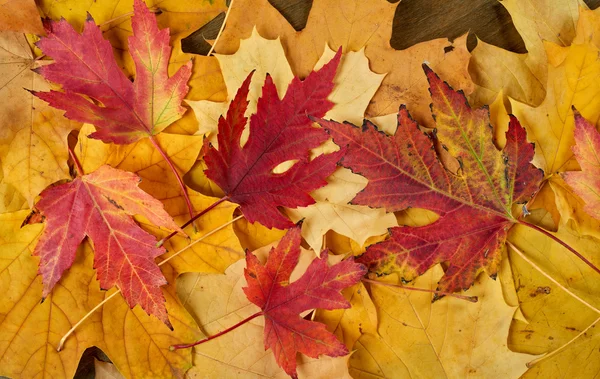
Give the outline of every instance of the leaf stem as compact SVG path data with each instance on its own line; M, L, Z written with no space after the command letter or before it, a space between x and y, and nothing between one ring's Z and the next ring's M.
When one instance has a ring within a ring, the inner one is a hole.
M600 274L600 269L573 248L559 238L555 236L551 233L547 231L542 228L524 221L518 219L518 223L528 227L537 231L541 233L550 238L561 245L575 255L586 264L595 271Z
M365 282L378 285L403 289L407 290L425 292L433 293L437 295L441 295L453 297L475 303L479 301L477 296L467 296L446 292L431 290L421 288L404 286L402 285L383 282L369 279L365 278L362 278L362 281Z
M96 311L101 308L104 304L121 292L118 288L114 293L109 296L97 305L84 316L74 325L72 327L61 339L57 348L57 350L59 353L62 349L67 338L88 318Z
M166 153L160 146L154 137L155 136L149 136L149 139L156 149L162 156L174 174L183 194L188 210L191 220L194 216L193 211L193 207L189 198L186 187L174 164ZM196 229L194 224L194 228L196 232Z
M66 340L82 323L96 311L102 307L106 303L113 298L121 292L120 288L116 291L97 305L79 320L61 339L57 348L57 351L61 351ZM177 252L171 256L158 263L158 266L162 266L170 260L195 244L200 242L206 238L231 224L243 217L241 215L214 229L202 236L197 240L191 243Z
M263 315L263 311L259 311L244 319L232 326L216 334L206 338L193 343L187 344L178 344L170 346L170 350L173 351L179 349L190 348L204 343L221 336L239 327L255 318Z
M197 214L180 227L183 229L208 212L213 209L221 203L229 199L229 197L228 196L224 196ZM165 242L177 234L176 230L170 234L159 241L158 241L156 246L158 247L162 246Z
M204 235L198 239L187 245L183 248L159 263L158 262L158 267L166 263L173 258L177 256L192 246L200 242L211 235L232 224L245 216L241 215L212 230Z
M234 2L234 0L231 0L228 8L225 15L223 22L217 35L208 53L207 52L207 56L210 56L213 52L221 35L223 31L230 13L231 8L232 9Z
M84 176L84 171L82 167L80 162L74 152L70 146L68 146L68 148L69 154L74 162L75 165L79 176Z

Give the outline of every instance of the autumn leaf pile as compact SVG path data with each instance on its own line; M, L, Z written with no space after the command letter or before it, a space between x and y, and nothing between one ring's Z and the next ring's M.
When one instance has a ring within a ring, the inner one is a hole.
M259 377L339 378L468 377L596 377L600 372L600 129L600 14L576 0L502 1L527 46L527 54L512 53L481 41L470 53L465 38L431 40L398 52L389 45L396 5L384 0L362 1L314 0L305 28L297 32L267 0L207 1L146 0L94 1L0 1L0 373L11 378L84 376L84 369L98 377L234 378ZM224 11L227 21L209 57L183 52L181 41Z

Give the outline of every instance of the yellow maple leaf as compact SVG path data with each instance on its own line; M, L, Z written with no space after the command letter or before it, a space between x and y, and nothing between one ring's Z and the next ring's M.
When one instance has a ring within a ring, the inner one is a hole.
M63 117L63 112L50 107L44 102L25 90L45 91L50 89L50 85L40 76L32 71L44 63L35 59L24 35L16 32L0 32L0 60L3 64L0 73L0 96L3 100L0 104L0 158L4 175L4 182L13 185L27 200L29 207L33 206L34 198L47 186L59 180L69 178L67 142L67 137L70 131L78 128L80 124L72 122Z
M539 105L545 97L547 85L547 57L544 45L544 41L552 42L561 46L568 46L575 37L575 27L578 17L578 7L588 8L582 0L547 0L531 1L505 0L500 3L508 10L516 28L522 37L528 52L527 54L517 54L478 40L477 46L472 52L472 56L469 66L469 72L476 86L471 98L475 104L490 104L496 97L499 91L503 91L505 95L530 105Z
M508 340L511 350L533 354L546 354L532 362L532 367L523 377L527 378L540 377L589 377L595 375L600 367L600 355L598 348L600 313L600 283L597 279L598 274L580 260L575 258L559 244L547 237L519 225L511 230L508 241L515 241L508 251L520 308L511 325ZM589 236L582 236L567 226L561 226L555 235L586 256L598 266L600 262L596 253L600 248L600 240ZM540 269L547 274L541 274Z
M500 283L483 274L465 294L479 297L478 304L448 297L432 303L433 293L417 292L375 285L370 285L370 292L378 314L378 335L366 333L354 345L355 352L350 359L350 373L356 378L439 377L479 377L492 378L517 377L526 370L525 364L533 356L511 352L507 346L506 337L515 308L505 303ZM415 281L414 286L434 291L439 279L444 273L439 265L434 267ZM394 283L399 283L398 279L387 278Z

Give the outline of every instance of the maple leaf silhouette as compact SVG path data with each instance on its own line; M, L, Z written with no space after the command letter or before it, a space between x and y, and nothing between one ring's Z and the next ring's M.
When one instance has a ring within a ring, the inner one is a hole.
M89 15L81 35L65 20L46 22L47 36L36 44L44 53L54 59L54 63L35 69L46 79L61 85L64 91L34 92L37 96L56 108L66 111L65 116L71 119L95 125L98 130L90 137L119 144L128 144L156 134L181 117L186 110L180 103L188 91L187 82L191 74L191 61L182 67L172 76L168 77L168 65L171 49L169 45L169 29L159 30L155 17L142 0L135 0L132 21L133 35L129 37L129 50L136 67L136 77L133 83L127 78L117 64L109 41L104 39L100 29Z
M341 164L369 180L368 186L351 201L355 204L383 207L388 211L397 211L412 207L430 209L441 217L434 224L418 228L396 227L391 229L391 237L387 240L369 247L364 255L357 259L379 275L399 271L407 281L422 273L438 262L448 262L449 266L439 285L442 291L454 291L470 287L479 273L484 269L491 275L496 274L508 229L517 221L512 214L512 204L526 202L537 191L543 173L530 164L534 153L533 145L527 142L525 131L514 116L510 120L506 146L501 152L495 147L487 108L472 110L463 93L455 91L429 68L424 66L429 82L437 128L434 135L424 134L403 105L398 113L398 128L394 136L383 135L370 121L365 121L362 130L352 125L323 120L318 121L331 135L339 146L347 146L348 152ZM461 167L457 175L447 171L438 159L432 140L437 135L451 155L457 158Z
M270 228L275 227L281 229L292 227L293 223L279 212L278 206L293 208L316 203L308 193L327 184L325 178L334 171L343 151L320 156L309 162L309 150L318 147L330 137L323 129L314 126L308 115L321 117L334 105L327 98L333 88L333 81L341 56L341 48L331 61L302 81L294 77L283 99L279 97L271 76L267 75L261 97L257 104L257 111L250 119L248 141L241 147L241 137L248 118L244 116L248 103L247 99L252 73L247 77L231 103L226 116L219 119L218 132L218 149L209 145L205 157L207 166L206 175L224 191L229 200L238 203L245 217L251 222L257 221ZM290 169L279 175L272 172L279 164L292 160L298 160Z
M43 297L47 296L68 268L73 264L78 246L86 236L90 237L95 253L94 267L97 271L101 288L107 289L117 285L131 308L138 304L149 314L154 315L172 328L167 315L165 300L160 287L168 283L153 259L166 252L163 247L156 247L156 239L137 225L131 216L136 215L144 216L153 224L183 233L164 209L162 203L141 190L137 185L140 179L137 175L105 165L94 172L77 178L71 182L51 187L42 192L41 199L36 205L36 209L44 216L46 225L33 254L40 257L39 271L43 282Z
M334 357L348 355L348 349L322 324L301 318L299 313L316 308L329 310L343 308L350 308L350 304L339 291L357 283L366 272L366 268L350 259L331 266L327 262L327 250L322 251L320 258L314 259L304 274L296 281L289 283L290 277L299 260L300 254L301 230L299 226L289 230L276 247L271 249L266 264L262 265L256 256L249 251L246 256L247 267L244 271L248 286L243 289L248 299L261 308L265 318L264 339L265 350L271 348L278 364L292 377L297 378L296 369L296 353L300 352L308 356L315 358L323 354Z

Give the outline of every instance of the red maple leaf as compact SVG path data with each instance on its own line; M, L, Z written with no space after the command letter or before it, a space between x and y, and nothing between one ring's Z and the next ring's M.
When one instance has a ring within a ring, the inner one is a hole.
M161 286L167 283L154 259L165 252L164 247L156 248L156 238L142 229L132 219L132 215L143 215L153 224L183 233L164 209L162 203L138 188L140 178L134 174L104 165L89 175L79 177L70 182L45 189L36 207L44 217L46 225L33 254L40 257L39 271L43 282L43 297L47 296L66 270L73 264L77 248L85 236L89 236L94 247L95 259L94 264L102 289L108 289L115 285L120 288L125 299L131 308L138 304L149 314L153 314L170 327Z
M301 231L299 226L289 230L276 247L271 249L266 264L262 265L252 252L246 254L247 267L244 274L249 286L243 289L249 300L261 308L265 318L264 339L265 350L271 348L278 364L292 377L297 378L296 369L296 356L298 351L314 359L323 354L334 357L348 354L347 348L331 333L327 331L324 324L303 319L299 314L305 311L317 308L330 310L351 307L350 303L340 294L341 290L357 283L366 272L366 268L350 259L331 266L327 262L327 250L322 251L320 259L314 259L304 274L296 281L289 283L290 276L299 261L300 253Z
M57 22L52 21L46 22L47 37L41 39L37 44L44 53L54 59L54 63L36 69L43 77L62 86L63 91L35 92L36 96L48 102L51 106L66 111L65 116L71 119L95 125L98 130L90 137L120 144L127 144L158 133L182 116L186 109L180 103L188 91L187 82L191 73L191 62L179 69L172 77L168 77L168 63L171 52L168 29L159 30L155 16L148 9L142 0L135 0L132 21L133 35L129 37L129 51L135 64L136 78L133 84L117 65L110 43L104 39L101 31L90 16L84 25L83 33L79 34L63 19Z
M572 147L574 154L581 167L581 172L568 172L564 173L564 179L578 196L584 200L585 204L584 210L590 215L596 219L600 219L600 135L594 125L581 116L579 112L575 111L575 129L574 134L576 145Z
M341 48L334 58L321 69L312 73L303 81L296 78L291 82L283 99L279 99L276 88L271 77L267 75L262 94L257 104L257 112L250 118L249 137L243 148L240 141L247 119L244 115L248 104L247 97L252 74L245 80L232 102L226 116L219 119L218 130L218 150L209 145L205 157L207 166L206 175L221 187L230 201L238 203L245 217L251 222L257 221L270 228L274 227L282 229L293 227L293 223L278 211L277 206L292 208L311 205L315 202L308 193L327 184L325 178L333 172L343 152L323 155L309 161L309 150L319 146L330 137L323 129L314 126L308 115L321 117L334 105L327 98L333 87L333 80L341 55ZM280 174L273 173L273 169L280 164L292 160L298 160L289 170Z
M543 173L529 164L534 154L533 145L526 142L526 134L516 118L511 117L505 148L501 152L495 147L487 108L472 110L462 92L455 91L424 65L429 82L433 103L431 108L437 123L436 134L424 134L403 105L398 115L398 129L393 137L380 133L372 123L365 121L362 130L352 125L323 120L318 121L331 135L337 144L348 148L348 154L343 158L342 165L367 178L369 182L366 188L352 200L356 204L383 207L388 211L397 211L412 207L430 209L441 217L434 224L418 228L406 227L393 228L389 239L369 247L364 255L357 259L379 275L399 271L407 281L423 273L435 263L448 262L449 266L439 285L442 291L454 291L470 287L479 273L484 269L491 275L496 273L507 231L517 221L512 214L512 204L526 202L537 191ZM436 154L432 140L437 135L451 154L458 159L461 167L458 174L451 173L444 168Z

